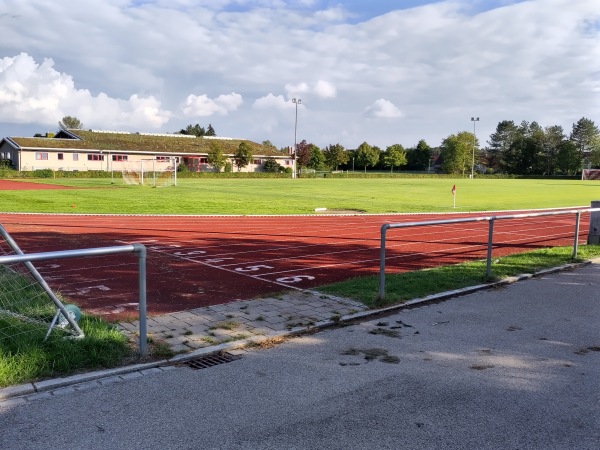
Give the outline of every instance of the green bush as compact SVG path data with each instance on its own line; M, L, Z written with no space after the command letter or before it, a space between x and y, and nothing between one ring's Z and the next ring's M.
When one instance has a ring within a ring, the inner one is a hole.
M33 177L38 178L53 178L54 174L53 170L49 169L40 169L32 171Z

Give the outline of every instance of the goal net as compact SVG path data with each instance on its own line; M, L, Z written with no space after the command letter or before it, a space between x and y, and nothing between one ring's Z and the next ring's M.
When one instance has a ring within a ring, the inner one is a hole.
M582 174L582 180L600 180L600 169L583 169Z
M176 158L156 158L154 159L146 159L124 163L122 171L122 178L124 183L130 185L142 185L155 187L170 186L177 186L177 169Z
M13 348L13 344L22 337L37 341L46 340L53 330L61 335L68 336L83 337L83 333L77 323L79 317L75 317L75 310L79 315L79 310L73 305L65 305L50 288L34 266L30 262L0 263L0 348ZM0 256L10 256L23 254L16 243L0 224Z

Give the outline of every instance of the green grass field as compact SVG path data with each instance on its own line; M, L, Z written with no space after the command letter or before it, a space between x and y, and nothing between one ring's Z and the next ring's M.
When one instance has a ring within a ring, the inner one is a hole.
M110 179L47 179L35 181L74 187L67 190L1 191L0 212L30 212L132 214L312 214L317 207L331 210L358 210L370 213L390 213L484 211L583 206L589 206L592 200L600 200L600 181L559 180L406 178L355 178L269 179L178 179L178 187L149 188L111 183ZM456 208L453 208L452 185L457 187Z

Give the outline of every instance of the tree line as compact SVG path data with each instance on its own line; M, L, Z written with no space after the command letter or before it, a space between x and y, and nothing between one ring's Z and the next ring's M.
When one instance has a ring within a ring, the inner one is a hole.
M518 125L509 119L499 122L494 133L490 136L486 147L481 148L475 133L464 131L445 137L439 147L432 147L424 140L420 140L416 146L405 149L401 144L394 144L382 149L364 142L355 149L346 149L339 144L332 144L322 149L304 140L297 144L296 153L299 166L317 170L389 170L432 171L465 176L472 173L501 173L515 175L563 175L572 176L586 168L600 168L600 131L592 120L582 117L567 135L561 126L556 125L543 127L536 122L523 121Z
M536 122L530 122L524 121L517 125L512 121L502 121L497 125L496 130L490 137L488 145L482 152L479 160L485 170L522 175L573 175L579 172L584 168L600 168L600 131L592 120L583 117L573 124L568 136L560 125L555 125L543 127Z

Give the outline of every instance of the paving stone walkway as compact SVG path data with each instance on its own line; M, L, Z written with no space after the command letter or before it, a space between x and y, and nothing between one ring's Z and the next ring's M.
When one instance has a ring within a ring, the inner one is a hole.
M343 316L367 310L363 304L355 301L323 294L309 290L300 292L292 292L274 297L262 298L199 308L147 318L148 338L166 343L175 353L181 353L256 336L267 336L274 333L292 330L299 327L308 327L323 321L333 320ZM119 328L133 337L138 331L139 325L137 321L119 323Z

